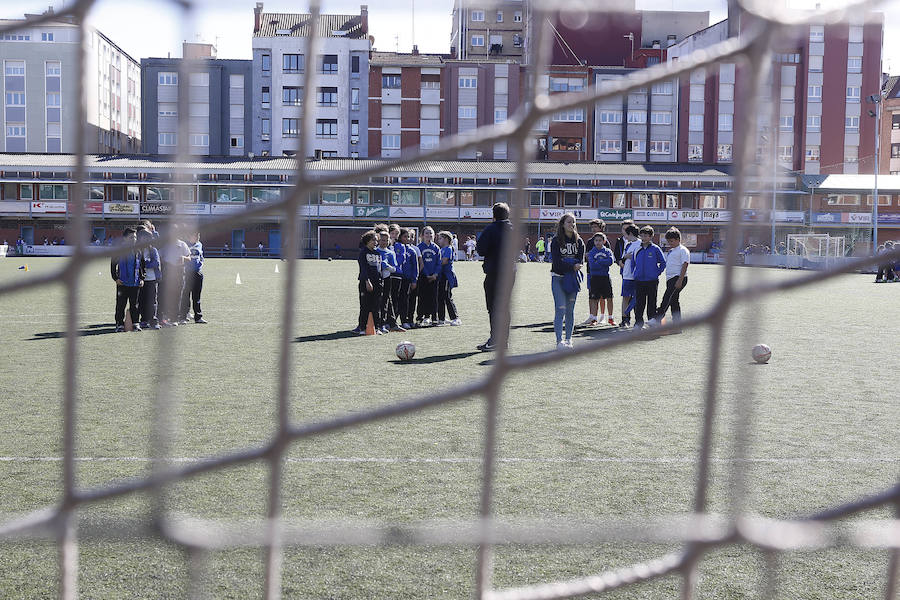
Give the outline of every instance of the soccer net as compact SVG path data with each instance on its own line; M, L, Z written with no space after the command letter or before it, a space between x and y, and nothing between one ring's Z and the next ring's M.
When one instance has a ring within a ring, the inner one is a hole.
M62 399L61 503L0 523L0 544L50 538L56 543L60 598L75 600L79 591L79 543L96 538L161 540L184 550L194 596L204 596L210 556L220 547L262 548L264 598L280 598L284 548L337 543L358 547L449 544L476 549L473 574L477 599L528 599L567 598L614 590L666 576L679 577L683 598L694 598L701 563L716 550L739 544L757 549L766 557L762 588L766 598L777 595L777 555L788 550L849 546L882 549L892 554L881 590L891 600L897 591L900 526L896 520L856 521L833 526L834 519L900 504L900 484L886 480L884 490L855 502L820 511L811 518L783 521L758 519L744 510L748 446L753 436L752 376L748 377L729 405L735 407L735 460L729 462L727 493L732 510L726 515L710 515L713 439L724 400L720 391L725 324L740 304L814 284L833 276L884 260L884 256L862 259L789 279L755 281L750 286L734 272L744 228L739 209L730 212L725 239L722 294L712 307L680 322L683 329L708 329L710 339L699 432L685 432L699 437L690 516L649 520L635 514L590 526L544 522L507 523L493 515L497 460L497 428L504 381L513 374L640 342L674 329L676 325L602 339L569 352L511 356L505 351L508 332L500 331L495 358L487 372L439 392L315 422L296 423L290 418L295 362L292 357L301 235L300 207L323 183L308 175L305 160L297 160L296 188L285 199L197 224L201 232L215 232L255 217L278 216L284 221L286 263L275 382L277 413L270 437L261 445L235 448L198 463L183 464L171 459L174 392L178 384L172 362L174 333L162 332L158 357L154 410L152 473L132 480L88 487L77 485L75 432L78 426L79 286L90 260L115 255L114 248L88 252L87 218L81 201L72 203L73 255L59 272L0 285L0 296L26 289L63 285L66 291L67 328ZM356 428L467 398L480 398L485 408L478 510L467 523L389 523L368 527L349 522L328 526L288 523L281 514L285 498L282 470L287 450L298 440ZM329 185L349 185L419 161L457 156L462 151L504 141L517 151L519 172L511 198L514 234L507 236L504 264L512 265L522 230L522 215L529 206L527 161L535 150L533 131L543 121L592 109L598 102L619 102L630 93L681 78L686 82L722 64L735 65L744 112L734 125L734 199L747 194L749 177L775 171L776 144L767 146L768 165L754 161L759 137L738 132L755 132L762 99L776 97L766 87L775 49L784 42L795 48L794 26L849 19L875 6L863 1L836 12L790 13L769 2L746 0L729 1L740 37L729 37L680 58L575 91L550 95L546 85L552 45L561 43L551 21L555 10L582 18L606 3L550 2L527 3L530 34L526 62L530 72L520 110L503 123L481 127L476 135L450 136L438 148L327 181ZM496 544L598 544L612 541L677 545L680 549L646 561L567 579L496 590L492 558ZM264 463L268 471L268 504L259 521L236 524L180 519L169 510L168 488L180 481L252 462ZM85 525L77 522L78 511L96 503L144 493L152 499L153 513L130 522L104 522L101 515ZM842 239L828 236L796 237L792 248L814 258L838 256L843 251ZM303 131L313 132L317 69L307 68L301 76ZM75 16L87 44L85 19L95 0L75 0L51 18ZM507 320L513 284L512 271L501 274L498 323ZM1 26L0 34L34 28L51 17L34 15L27 22ZM74 198L84 198L85 155L78 153ZM179 131L188 131L188 94L179 94ZM85 100L78 107L76 139L87 139ZM174 0L169 4L181 11L186 28L191 21L192 1ZM186 134L178 136L178 162L191 162ZM310 135L300 135L297 156L311 156ZM322 46L315 26L306 49L314 57ZM312 0L310 21L319 20L320 4ZM189 61L184 61L178 79L189 81ZM76 81L78 99L88 97L82 81ZM81 52L81 72L86 72L86 52ZM166 234L159 243L170 244L176 237ZM186 173L178 171L175 180L187 181Z
M787 239L788 253L799 256L812 261L826 261L831 258L843 258L845 254L845 236L832 236L828 234L790 234Z

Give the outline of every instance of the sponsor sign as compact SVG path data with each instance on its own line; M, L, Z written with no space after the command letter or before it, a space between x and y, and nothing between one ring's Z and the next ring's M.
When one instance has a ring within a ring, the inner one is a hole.
M801 211L775 211L775 218L777 222L796 223L804 223L805 219L805 213Z
M770 221L769 214L767 211L763 211L755 209L744 209L742 217L744 221L759 222L766 221Z
M730 220L731 216L731 211L727 210L703 210L702 220L705 222L726 222Z
M89 201L84 203L84 212L90 214L102 214L104 207L104 203L95 201Z
M31 202L31 213L42 213L65 214L67 209L67 203L65 202L51 201L53 202Z
M847 213L847 222L851 224L872 224L872 213Z
M317 216L318 212L318 205L300 205L298 212L299 215L309 217L313 217Z
M104 204L104 214L139 214L139 203L120 203L108 202Z
M205 203L187 203L181 205L180 210L183 214L200 215L206 215L210 214L210 205Z
M319 208L319 217L352 217L354 213L352 205L321 205Z
M818 224L842 224L842 213L830 212L826 213L814 213L812 219L813 223Z
M459 209L456 207L428 206L430 207L426 207L426 214L427 218L448 219L458 219L459 215Z
M632 210L628 209L617 209L599 208L597 217L605 221L622 221L633 218Z
M636 220L647 221L645 220L654 221L661 221L665 222L667 219L667 210L663 209L633 209L633 218Z
M74 250L74 246L50 245L25 245L25 254L35 256L68 256L73 254Z
M354 216L358 218L387 218L389 215L389 210L388 206L380 205L374 205L370 206L354 206Z
M0 214L29 214L31 207L31 202L24 202L6 201L4 202L0 202Z
M174 212L174 207L172 203L158 202L146 202L140 204L140 213L148 215L167 215Z
M391 218L423 218L424 214L424 208L420 206L391 206L390 209L389 214Z
M541 220L557 220L567 213L572 213L577 220L587 220L595 218L597 213L596 209L590 208L573 208L532 208L530 211L530 218Z
M888 224L900 223L900 213L879 213L878 218L878 223L890 223ZM2 203L0 203L0 207L2 207Z
M487 208L481 207L462 207L460 210L460 217L466 219L493 220L493 215L492 208L488 207Z
M209 205L211 215L212 214L233 214L241 212L247 209L247 205L243 203L215 203Z
M699 210L668 210L668 220L674 222L700 222L702 219L702 212Z

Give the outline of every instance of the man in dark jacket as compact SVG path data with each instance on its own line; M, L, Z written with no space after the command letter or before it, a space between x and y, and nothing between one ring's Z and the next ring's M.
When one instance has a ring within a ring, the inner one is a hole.
M140 289L144 284L145 267L142 253L132 248L123 250L123 254L111 259L111 277L115 281L117 288L116 306L115 313L116 332L125 331L125 311L127 303L129 309L134 331L141 332L137 302ZM123 231L122 243L123 247L128 248L136 243L136 230L129 227Z
M501 256L505 238L513 228L509 218L510 207L505 203L495 203L493 207L493 222L482 232L477 241L477 253L483 257L483 270L485 274L484 286L486 303L490 321L490 336L484 344L477 346L480 351L495 351L496 344L495 340L498 326L505 326L508 331L509 325L508 311L506 323L501 324L495 323L495 316L496 300L501 272ZM512 270L512 262L508 267Z

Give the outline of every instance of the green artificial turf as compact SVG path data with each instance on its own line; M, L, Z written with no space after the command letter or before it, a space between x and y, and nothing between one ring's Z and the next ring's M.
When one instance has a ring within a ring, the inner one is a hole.
M738 402L751 410L746 495L739 500L747 510L769 517L802 516L888 488L897 481L900 451L896 430L900 415L896 392L899 285L872 285L870 275L844 275L809 288L780 294L730 312L724 330L709 509L724 514L730 506ZM627 345L563 363L512 374L502 385L494 510L498 518L585 521L681 514L691 511L711 336L705 326L672 336ZM174 408L173 456L190 460L266 443L275 429L278 353L286 262L213 258L206 262L202 305L209 325L189 325L161 332L111 334L115 290L103 261L90 264L81 277L77 450L78 462L78 485L87 488L148 474L158 341L162 335L175 335L178 399ZM358 313L355 261L302 261L291 341L290 415L295 423L314 422L432 393L487 375L491 357L474 350L488 336L480 264L456 263L461 286L454 292L464 325L361 338L349 334ZM478 514L484 414L483 398L471 398L412 414L293 443L284 467L283 508L285 519L392 523L475 518ZM65 293L60 285L0 297L0 344L5 349L0 376L0 490L2 522L60 501L61 462L34 459L60 457ZM474 588L473 547L376 547L288 548L284 554L283 589L286 598L464 598ZM84 598L167 598L187 595L187 562L179 546L137 538L124 540L84 539L80 545L80 591ZM677 548L630 544L497 547L492 566L495 587L506 587L577 577L659 556ZM844 548L780 556L779 598L873 598L882 592L888 554ZM171 509L179 514L232 522L257 519L265 515L268 479L265 463L253 463L209 473L171 486ZM510 352L552 351L555 345L548 265L530 264L518 268ZM56 594L56 548L51 541L0 542L0 598L39 598ZM762 559L749 547L729 547L710 552L700 565L701 598L761 598ZM214 598L259 597L263 582L262 552L251 548L211 553L206 590ZM86 527L145 519L151 503L144 493L86 506L78 514ZM710 309L721 289L723 267L693 265L682 301L686 317ZM0 283L42 275L65 264L62 259L0 259ZM613 593L612 598L676 597L680 580L670 577ZM739 269L738 284L806 276L799 272ZM394 345L407 338L417 344L416 360L403 364L394 357ZM750 348L761 340L774 349L769 365L751 365ZM619 332L577 332L575 345ZM577 321L587 316L587 294L579 295ZM870 519L890 516L885 509L863 514Z

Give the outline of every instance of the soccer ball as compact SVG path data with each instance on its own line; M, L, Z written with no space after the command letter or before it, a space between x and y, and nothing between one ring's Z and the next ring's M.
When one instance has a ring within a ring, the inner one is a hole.
M404 341L397 345L396 350L396 354L399 359L403 361L411 360L414 356L416 351L415 346L412 342L408 341Z
M768 362L771 356L771 351L770 347L765 344L758 344L752 348L752 356L754 360L758 363L763 364Z

